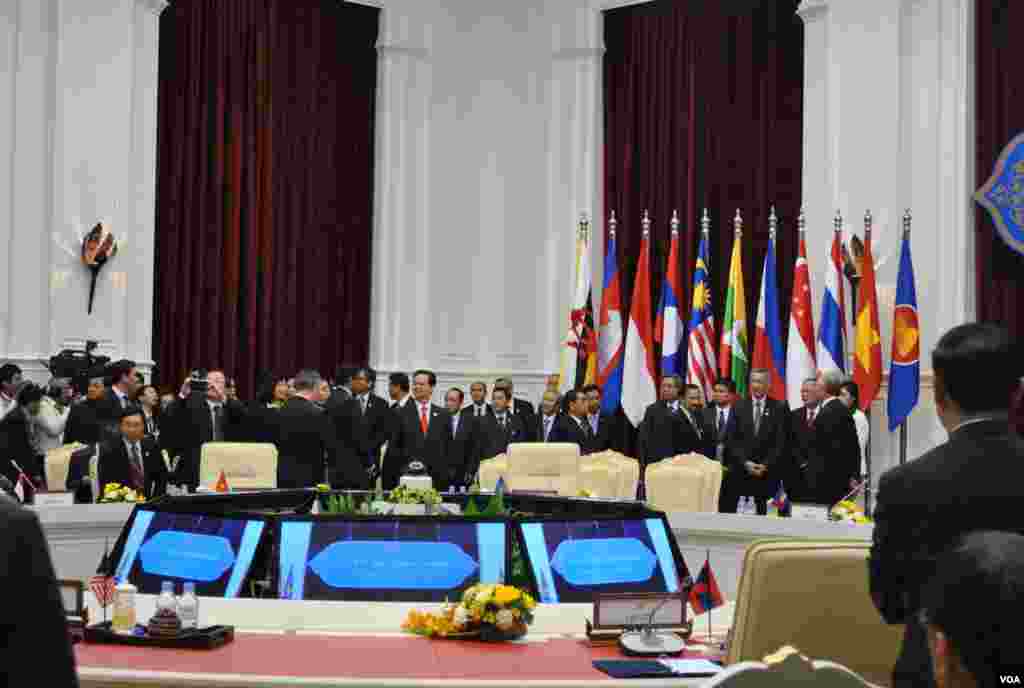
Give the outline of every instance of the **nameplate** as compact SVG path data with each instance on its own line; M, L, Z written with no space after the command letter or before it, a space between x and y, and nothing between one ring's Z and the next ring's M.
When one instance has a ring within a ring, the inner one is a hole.
M686 625L686 597L680 593L624 593L599 595L595 596L594 605L594 629L620 629L639 626L658 628L678 628Z
M38 507L45 506L74 506L74 493L66 492L54 492L52 493L36 493L34 499L34 506Z
M829 521L829 511L827 507L819 505L791 504L791 517L797 519L823 521Z

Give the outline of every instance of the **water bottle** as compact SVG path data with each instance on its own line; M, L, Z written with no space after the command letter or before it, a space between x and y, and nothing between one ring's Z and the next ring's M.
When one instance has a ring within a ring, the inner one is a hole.
M114 603L114 609L112 623L112 630L121 633L130 633L134 630L136 619L135 599L136 587L126 582L117 586L115 590L116 595Z
M196 629L198 626L198 610L199 604L197 596L195 594L195 584L192 582L185 582L182 596L178 599L178 612L182 625L182 629Z
M156 602L156 612L158 613L165 609L176 611L176 601L174 591L174 583L171 581L163 581L161 585L161 592Z

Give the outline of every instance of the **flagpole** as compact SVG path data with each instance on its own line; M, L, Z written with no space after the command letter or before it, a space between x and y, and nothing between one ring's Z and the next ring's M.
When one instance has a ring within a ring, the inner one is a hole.
M868 474L864 487L864 497L865 515L869 517L872 513L872 490L870 481L872 461L872 439L870 431L872 412L870 402L865 413L868 423L869 431L869 435L865 450L866 454L865 459L865 464ZM865 244L869 244L872 231L873 217L869 208L865 213L864 219L865 233Z
M906 464L908 447L907 418L904 418L900 425L900 444L899 465ZM912 218L910 209L907 208L903 217L903 226L904 238L908 240L910 235Z
M712 637L712 632L711 617L714 604L712 603L707 611L707 626L708 630L707 632L709 641ZM709 582L710 580L710 550L709 547L706 551L706 565L709 575Z

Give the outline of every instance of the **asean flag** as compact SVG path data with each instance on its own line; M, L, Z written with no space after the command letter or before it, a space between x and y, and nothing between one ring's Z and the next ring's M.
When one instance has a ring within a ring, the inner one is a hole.
M907 419L919 400L920 378L920 336L914 275L911 255L909 233L905 233L902 243L894 318L891 361L887 407L890 433Z

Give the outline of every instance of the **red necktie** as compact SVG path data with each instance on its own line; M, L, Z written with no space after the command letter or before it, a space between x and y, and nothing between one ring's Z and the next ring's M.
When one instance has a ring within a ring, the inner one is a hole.
M427 435L429 425L428 420L428 404L424 403L425 404L421 404L420 423L421 430L422 434Z

